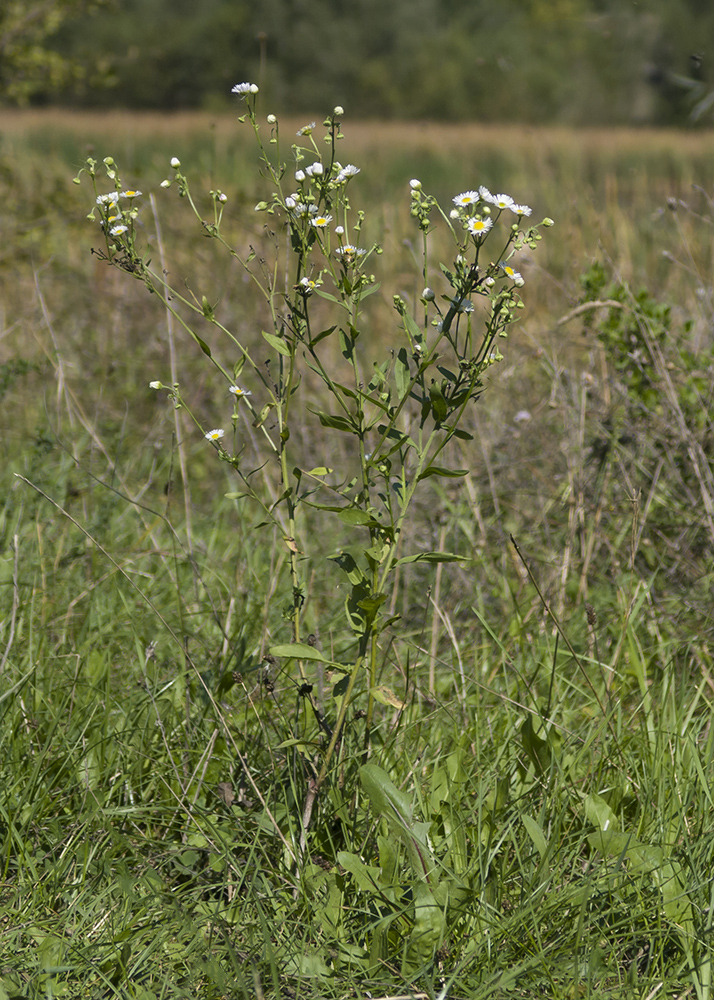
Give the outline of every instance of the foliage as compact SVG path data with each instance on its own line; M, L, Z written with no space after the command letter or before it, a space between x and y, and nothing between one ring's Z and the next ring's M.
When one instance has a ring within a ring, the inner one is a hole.
M26 104L38 92L50 94L83 77L84 70L77 60L57 51L48 43L66 20L79 17L84 18L102 4L102 0L9 0L0 8L0 103Z
M625 5L615 0L561 0L557 2L470 0L402 0L388 4L364 0L359 5L318 0L309 4L267 0L259 5L242 0L209 0L199 5L158 0L119 0L112 10L88 24L76 19L57 36L56 51L84 64L94 64L97 54L111 69L116 87L109 92L87 81L74 95L65 88L60 100L78 100L85 105L148 108L227 107L228 92L236 73L257 80L272 106L311 115L327 101L344 103L352 115L441 120L475 119L495 122L556 121L572 124L665 123L685 124L691 108L681 82L689 73L689 59L714 25L712 10L690 0L652 0L646 5ZM49 87L42 100L57 100L57 94ZM710 69L704 56L702 73L705 81Z

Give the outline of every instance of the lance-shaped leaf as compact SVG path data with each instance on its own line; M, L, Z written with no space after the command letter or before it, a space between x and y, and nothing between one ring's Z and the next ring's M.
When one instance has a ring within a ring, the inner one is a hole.
M418 562L439 563L459 561L465 561L466 557L451 553L435 551L430 551L403 557L396 561L395 566L403 565Z
M279 657L312 660L326 663L333 662L323 655L319 650L312 646L301 643L288 643L274 646L270 648L271 655Z
M284 340L274 334L269 333L265 331L261 331L263 337L270 346L280 354L286 357L290 357L290 350Z
M419 878L427 882L434 867L434 862L429 841L429 823L417 822L413 819L413 807L410 798L396 787L383 769L374 764L367 764L360 768L360 780L376 812L387 820L390 827L400 838L407 848L414 873Z

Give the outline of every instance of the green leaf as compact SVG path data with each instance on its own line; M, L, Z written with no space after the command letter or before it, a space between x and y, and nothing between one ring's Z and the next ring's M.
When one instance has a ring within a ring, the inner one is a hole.
M234 381L238 382L246 361L245 355L241 355L234 365L233 372Z
M686 874L681 864L675 861L667 861L653 873L654 878L659 887L663 897L664 909L666 917L686 932L691 932L693 921L693 912L687 889Z
M417 562L439 563L461 561L466 561L466 557L446 552L431 551L429 552L418 553L410 556L403 557L396 561L395 566L404 565Z
M341 351L346 360L351 361L354 353L354 339L347 334L341 327L339 330L339 336Z
M283 339L275 335L265 331L261 331L262 336L270 346L280 354L286 357L290 357L291 353L289 348Z
M270 647L270 654L278 657L313 660L325 663L331 663L332 661L325 657L319 650L312 646L301 643L290 643Z
M414 926L410 936L410 945L414 948L422 962L433 961L433 956L442 943L446 932L445 915L443 908L437 903L426 884L416 885L414 892L415 920Z
M333 471L331 468L323 467L316 467L309 471L305 474L312 476L321 477L329 475Z
M429 394L435 421L439 423L446 419L447 413L447 405L441 389L435 382L429 388Z
M237 500L251 495L244 492L231 492L224 494L224 497L231 500Z
M194 338L205 355L206 354L210 359L212 356L211 351L208 345L198 335L194 333Z
M338 415L332 415L328 414L323 411L313 410L308 407L310 411L316 414L322 426L350 433L355 433L357 429L354 423L349 418Z
M366 865L357 854L341 851L337 855L337 859L340 865L354 876L358 889L372 893L380 885L381 875L381 869L375 866Z
M339 518L344 524L356 526L379 525L373 516L366 512L354 507L343 508L339 513Z
M400 699L390 688L384 685L379 685L374 687L370 688L370 692L373 698L381 704L401 710L405 707L405 702Z
M359 296L360 302L376 292L380 287L380 283L375 281L375 283L370 285L370 286L360 290Z
M394 371L395 382L399 398L402 399L406 396L409 390L411 381L409 365L406 349L402 346L397 355Z
M596 826L602 831L619 830L619 821L616 815L605 800L596 793L591 793L586 796L584 802L585 812L588 820Z
M437 369L444 377L448 382L452 383L456 383L458 379L457 375L449 369L439 365L437 365Z
M413 821L411 800L406 794L397 789L385 771L377 765L367 764L360 767L360 780L377 813L390 819L395 819L402 829L409 829Z
M277 745L276 749L290 749L295 748L300 750L305 753L310 755L314 754L317 748L317 744L311 741L297 738L291 738L283 741Z
M253 424L253 428L257 428L261 427L267 418L271 410L275 405L272 401L265 404L261 409Z
M352 555L348 552L343 552L331 559L336 562L345 573L352 584L357 587L364 583L366 579L365 574L356 562Z
M322 331L313 338L311 342L311 346L313 347L319 343L319 342L332 334L336 328L336 325L334 325Z
M419 475L418 480L419 481L435 476L447 478L459 478L467 475L469 470L454 470L442 467L434 466L429 466Z
M342 301L331 294L319 288L314 289L315 294L324 299L341 305L343 304Z
M403 318L405 329L412 340L418 343L423 343L423 333L411 315L405 311L402 318Z
M547 854L547 843L542 829L538 823L530 816L523 814L521 818L524 826L539 854L541 859Z

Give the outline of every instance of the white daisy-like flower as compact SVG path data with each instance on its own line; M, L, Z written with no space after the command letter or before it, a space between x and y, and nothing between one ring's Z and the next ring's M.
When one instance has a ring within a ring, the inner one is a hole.
M345 230L343 226L339 225L334 230L336 235L340 236L344 235Z
M467 227L470 234L476 236L481 236L486 234L493 226L493 220L490 218L478 218L474 217L467 220Z
M232 385L228 388L230 393L237 397L245 397L253 395L250 391L245 390L241 388L237 385Z
M206 440L213 441L218 441L223 437L225 432L223 428L216 428L211 430L204 435Z
M119 197L119 193L115 191L97 196L96 203L101 206L117 205Z
M160 389L162 388L162 384L160 381L156 380L157 381L152 381L149 383L149 387L156 390L156 389Z
M249 94L256 94L260 91L257 85L246 82L237 84L231 89L231 93L240 95L244 97Z
M121 224L123 225L117 225L110 229L110 236L119 236L123 234L128 231L128 226Z
M420 179L412 178L409 183L411 190L417 190L421 189L422 185Z
M479 188L479 198L492 204L494 203L494 197L486 186L481 185Z
M354 165L348 164L340 170L335 179L337 183L343 183L360 172L360 169Z
M453 220L456 220L460 218L461 214L458 209L455 208L449 211L449 218Z
M325 215L317 215L310 220L311 224L312 225L317 228L323 228L327 227L332 220L332 216L329 214Z
M300 169L295 172L295 179L298 183L302 183L306 177L306 172Z
M124 198L131 199L141 196L142 192L138 190L128 190L122 192L120 196Z
M493 198L492 203L498 208L502 210L512 207L514 203L512 198L506 194L496 194Z
M454 204L460 207L464 207L477 204L480 200L479 193L475 191L466 191L454 197L452 200Z
M508 265L502 265L503 270L507 277L514 281L517 286L521 286L524 284L524 280L521 274Z
M181 163L178 157L172 157L170 161L170 166L175 169L179 168L181 165Z
M299 280L300 281L297 287L300 292L306 296L311 295L317 286L318 282L305 276Z
M532 210L529 206L516 204L515 203L509 206L513 213L520 217L527 216L531 216Z
M267 117L267 123L273 125L277 123L277 119L275 115L270 113Z
M344 115L344 108L340 105L338 105L334 107L333 112L334 115L339 117Z
M314 121L305 125L298 130L296 134L299 136L307 136L311 135L316 126L316 122Z
M294 196L287 196L285 200L285 207L290 210L294 209L298 203Z
M367 252L366 250L358 248L351 244L346 244L335 250L335 254L340 256L346 261L351 262L355 259L365 256Z
M324 170L322 163L317 161L306 168L305 173L311 177L316 176L320 176L323 174Z

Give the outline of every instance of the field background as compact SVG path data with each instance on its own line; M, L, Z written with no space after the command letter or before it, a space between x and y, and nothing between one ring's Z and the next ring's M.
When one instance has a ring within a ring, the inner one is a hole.
M85 156L115 156L125 181L145 192L142 220L158 260L157 222L169 274L215 302L248 344L260 343L261 309L234 264L215 254L174 192L159 189L171 156L179 156L200 204L216 186L228 194L227 228L238 247L261 243L263 220L252 208L265 193L252 136L232 115L85 113L48 110L0 112L0 374L2 441L0 772L0 996L221 997L508 996L711 997L712 874L714 868L711 589L714 500L711 468L713 135L704 132L346 121L343 160L363 167L353 202L368 211L364 237L385 247L374 267L383 286L366 313L375 356L397 340L393 293L414 304L421 292L407 182L415 176L446 205L457 192L486 183L556 220L536 252L521 260L526 310L468 423L474 438L450 457L469 475L424 492L407 544L461 553L465 564L405 570L390 599L402 619L384 653L381 679L403 706L383 705L373 754L426 822L450 898L445 935L421 924L405 845L395 861L385 846L395 829L373 812L358 779L359 719L351 720L339 776L326 798L305 859L294 865L302 797L321 736L289 669L263 660L269 646L289 640L280 543L252 530L254 517L222 496L236 486L205 444L147 385L169 377L167 316L141 285L91 256L102 237L86 217L94 202L89 186L71 183ZM340 644L341 581L327 557L340 541L310 524L309 620L324 650ZM174 330L184 392L211 427L225 402L193 343ZM299 445L315 466L343 445L322 436L306 419ZM316 702L332 713L329 676L313 677ZM312 117L308 115L280 123L287 137ZM620 304L590 309L588 298Z

